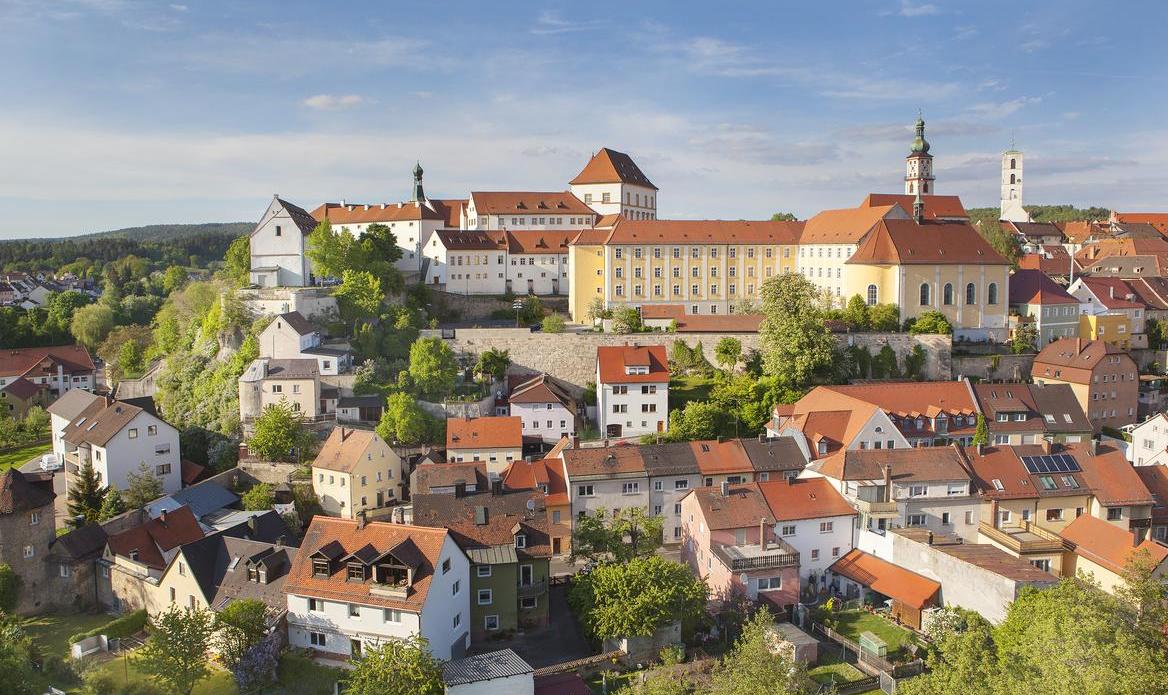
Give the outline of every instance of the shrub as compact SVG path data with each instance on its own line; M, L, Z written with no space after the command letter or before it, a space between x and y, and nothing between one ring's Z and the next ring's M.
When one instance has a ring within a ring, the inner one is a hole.
M558 314L551 314L544 318L542 324L542 330L546 333L563 333L565 329L565 322L562 316Z
M69 638L70 645L92 636L103 634L109 637L123 638L132 636L144 629L148 617L145 608L124 615L110 622L89 631L75 634Z

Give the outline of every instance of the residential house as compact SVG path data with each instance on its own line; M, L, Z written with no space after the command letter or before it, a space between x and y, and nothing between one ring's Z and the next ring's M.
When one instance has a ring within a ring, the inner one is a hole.
M1151 509L1151 531L1144 537L1163 542L1168 540L1168 466L1162 464L1138 466L1134 469L1154 499L1154 503Z
M606 437L619 438L666 432L669 423L668 398L670 372L665 347L661 345L626 345L620 346L598 346L596 375L597 409L600 430Z
M1101 339L1114 344L1123 349L1148 347L1145 325L1145 306L1127 284L1122 279L1088 276L1077 278L1067 290L1079 300L1082 312L1080 335L1092 333L1092 339ZM1108 331L1108 322L1098 317L1122 317L1122 319L1112 319L1114 330Z
M521 418L523 436L539 437L544 443L555 443L566 437L572 437L576 435L581 409L578 402L561 383L545 374L541 374L519 384L512 389L508 400L510 416Z
M386 398L379 394L356 396L339 396L336 401L336 418L338 423L362 423L375 425L379 423L386 405ZM326 388L322 388L322 393L326 393Z
M72 485L84 464L90 462L103 485L127 490L131 473L138 474L143 465L157 478L164 492L174 492L181 488L180 442L177 429L142 407L126 402L78 391L57 401L50 408L54 453L65 463L66 485Z
M629 155L606 147L596 152L577 176L569 182L571 193L600 215L620 215L627 220L656 220L658 189L647 177Z
M1060 443L1077 443L1091 438L1093 428L1079 404L1069 384L979 383L972 386L987 425L990 443L997 445L1038 444L1044 439Z
M431 234L423 250L426 261L426 284L442 285L449 292L467 295L477 294L500 295L505 293L507 285L507 244L505 232L497 231L440 229Z
M865 603L881 604L885 599L890 601L890 616L916 630L920 630L922 612L927 608L939 605L940 583L859 549L854 549L829 567L831 587L846 599L866 599Z
M1002 220L1000 224L1003 230L1015 236L1025 252L1031 252L1045 246L1061 245L1066 239L1064 232L1055 224L1051 222L1022 222L1006 220Z
M19 381L25 381L48 390L47 400L52 401L74 388L93 390L97 385L95 377L96 369L89 352L80 345L61 345L57 346L0 349L0 390Z
M336 397L335 388L330 394L321 383L317 359L284 359L258 358L248 366L238 380L241 421L249 432L255 421L269 405L286 404L305 421L311 423L326 421L335 417Z
M250 282L260 287L302 287L315 285L316 281L309 258L305 255L307 237L317 225L317 221L304 209L281 199L276 194L249 237L250 255Z
M1153 466L1168 465L1168 415L1161 413L1152 416L1135 427L1131 432L1131 444L1128 449L1130 460L1137 466Z
M1083 271L1078 262L1068 249L1068 246L1058 245L1044 245L1024 254L1017 259L1018 268L1024 270L1035 270L1041 272L1062 286L1069 283L1069 278ZM1014 276L1010 276L1012 284Z
M69 605L71 583L68 566L54 562L50 556L50 547L55 538L55 518L52 476L20 472L17 468L9 468L0 474L0 563L9 566L21 583L16 596L15 611L21 615L42 612L52 607Z
M1150 563L1153 577L1163 577L1168 571L1168 546L1158 541L1147 538L1141 541L1140 533L1127 530L1090 515L1083 515L1066 526L1060 533L1061 538L1069 545L1064 564L1064 576L1075 576L1080 573L1088 574L1103 590L1113 594L1124 586L1124 571L1134 555L1145 557Z
M517 416L494 416L473 418L449 418L446 422L447 459L451 462L473 462L482 461L487 463L487 472L493 476L500 475L509 463L522 459L523 435L521 418Z
M98 563L100 570L97 592L99 603L119 612L150 608L159 579L166 570L183 545L205 538L205 533L188 506L171 511L164 510L157 518L148 519L120 532L108 535L101 559Z
M577 518L602 510L613 515L626 507L639 507L648 513L650 509L649 481L641 446L612 446L611 447L567 449L562 452L567 486L571 499L573 517Z
M754 471L754 480L760 482L798 477L808 464L808 456L795 437L771 437L761 434L756 438L744 438L738 439Z
M826 587L826 571L830 565L852 549L855 543L855 527L857 511L829 480L822 478L788 478L755 484L765 500L776 522L775 531L778 537L796 550L799 555L799 570L803 586L814 589L818 583Z
M314 516L283 586L287 597L289 645L295 648L315 650L318 655L341 659L360 656L366 646L375 646L386 640L420 635L428 640L432 654L441 661L462 657L469 645L470 591L469 561L446 529L354 520Z
M317 367L319 375L336 375L349 369L352 361L352 354L348 344L324 344L321 332L297 311L277 315L259 335L260 358L279 359L312 359L317 361Z
M552 552L544 493L537 490L505 490L502 481L495 481L491 490L463 495L428 494L412 496L414 524L449 529L451 536L470 559L470 629L472 642L549 624L549 562Z
M506 289L514 293L532 295L566 295L570 292L569 257L569 244L579 231L573 230L507 230L504 235L507 244Z
M1035 357L1030 376L1036 384L1070 384L1081 407L1087 415L1097 433L1104 426L1115 428L1136 423L1138 394L1138 369L1130 356L1119 348L1102 340L1062 339L1049 344Z
M1037 335L1036 348L1041 349L1054 340L1066 337L1078 337L1080 321L1079 301L1040 270L1022 270L1016 271L1011 275L1009 289L1010 296L1009 303L1011 311L1034 323Z
M1152 226L1162 234L1168 234L1168 213L1130 212L1124 212L1112 211L1110 219L1111 223L1137 223L1148 224Z
M19 377L0 388L0 413L17 420L22 419L31 407L38 406L44 408L51 403L52 396L46 385L38 384L23 377Z
M342 425L333 429L312 463L312 486L324 513L349 519L362 512L382 516L408 496L408 467L400 456L375 431L350 429Z
M488 489L489 485L486 463L482 461L458 463L432 462L417 465L411 475L410 494L454 494L461 487L461 494L471 493Z
M971 485L971 478L958 447L954 446L922 449L842 451L812 463L803 477L823 477L858 509L861 540L867 531L881 534L888 529L900 527L918 527L930 529L939 534L956 534L970 541L976 539L980 501Z
M641 457L644 462L649 494L649 515L662 517L661 533L665 543L680 543L682 539L682 516L681 501L691 490L702 486L702 477L693 442L671 442L664 444L652 444L640 446ZM746 479L753 480L753 470Z
M552 556L568 555L571 551L572 531L572 508L562 456L560 452L554 450L545 458L533 461L515 461L502 473L503 490L538 490L544 494L543 500L547 516L547 531L550 537Z

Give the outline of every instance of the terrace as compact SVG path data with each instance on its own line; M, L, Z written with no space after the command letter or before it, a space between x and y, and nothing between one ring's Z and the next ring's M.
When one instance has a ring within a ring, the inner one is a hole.
M770 569L794 566L799 565L799 553L786 542L780 540L773 542L768 542L765 547L759 544L747 545L713 545L713 551L731 571L737 572L742 571Z

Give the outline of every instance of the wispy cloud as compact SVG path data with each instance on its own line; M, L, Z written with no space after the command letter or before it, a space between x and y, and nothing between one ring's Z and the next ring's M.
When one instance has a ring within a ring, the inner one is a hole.
M917 17L922 16L935 15L940 12L939 8L935 5L930 3L923 3L915 4L909 0L901 0L898 15L905 17Z
M562 18L558 12L544 10L536 21L535 26L530 29L531 33L539 35L551 35L593 30L603 27L607 22L602 19L580 20L573 21Z
M366 100L360 95L352 94L344 95L318 94L307 98L303 101L303 105L315 110L338 110L357 106L362 104Z
M174 59L201 69L209 68L244 74L270 75L285 79L301 78L310 74L350 74L389 67L412 66L429 70L448 70L452 62L449 56L428 51L430 41L401 37L360 40L306 38L288 35L269 36L258 34L216 34L201 36L184 50L177 53Z
M1007 117L1028 106L1037 104L1043 101L1041 97L1022 96L1011 100L1000 102L984 102L971 105L966 111L979 117L993 120Z

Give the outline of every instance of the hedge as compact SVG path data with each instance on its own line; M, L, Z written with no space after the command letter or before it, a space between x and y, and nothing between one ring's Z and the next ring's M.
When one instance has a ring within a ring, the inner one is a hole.
M70 645L93 636L104 634L108 637L122 638L131 636L144 629L148 617L145 608L127 614L89 631L75 634L69 638Z

